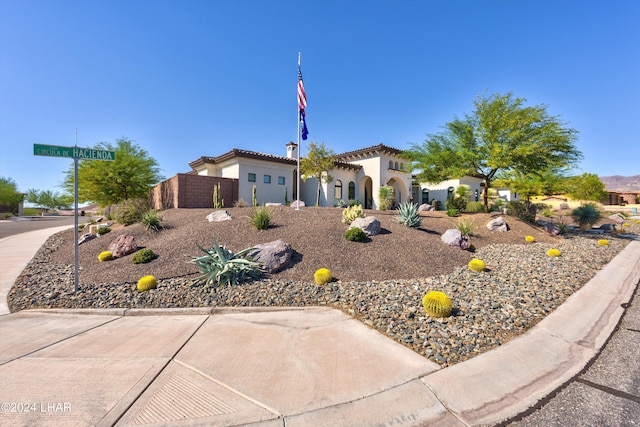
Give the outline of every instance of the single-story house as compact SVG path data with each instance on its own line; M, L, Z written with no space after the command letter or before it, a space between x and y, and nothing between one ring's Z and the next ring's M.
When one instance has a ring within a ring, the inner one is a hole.
M379 189L383 186L390 186L394 188L395 203L400 203L411 199L411 174L405 171L401 150L381 144L374 146L335 155L334 169L329 172L333 179L330 183L321 183L321 206L334 206L340 201L356 200L366 208L375 209L379 206ZM238 181L238 198L250 204L253 197L252 192L255 185L257 202L261 204L291 202L297 200L297 155L298 145L292 142L286 145L286 157L239 149L235 149L216 157L201 157L189 163L192 169L191 173L204 176L234 179ZM308 206L316 205L317 181L314 177L300 182L300 199Z
M444 209L447 198L454 197L456 189L461 185L465 185L469 187L471 194L469 201L483 201L484 181L480 178L472 176L464 176L460 178L447 180L436 183L423 182L415 184L413 199L419 204L432 204L433 200L438 200L441 209ZM496 192L498 197L506 202L520 200L520 196L508 188L493 188Z

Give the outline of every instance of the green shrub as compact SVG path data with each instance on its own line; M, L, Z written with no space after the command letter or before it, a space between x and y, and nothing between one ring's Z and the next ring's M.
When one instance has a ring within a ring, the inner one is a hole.
M114 219L119 223L126 226L140 222L144 213L148 211L150 207L148 200L144 199L131 199L114 206L111 212Z
M413 228L420 226L421 222L421 218L418 212L418 205L408 202L404 202L399 205L399 214L397 219L399 224L400 223L405 225Z
M484 205L482 202L478 201L468 202L466 209L466 212L473 213L484 213L485 211Z
M357 218L364 218L365 216L361 205L357 204L358 205L349 206L344 209L342 213L342 222L349 224Z
M540 212L540 214L544 217L551 217L553 216L553 212L551 208L547 206L545 206Z
M366 234L362 229L358 227L354 227L346 231L344 235L345 239L349 241L353 241L360 242L366 239Z
M423 307L426 313L430 316L436 318L443 317L447 317L451 315L452 309L452 303L448 296L444 292L436 291L430 291L424 296L422 301Z
M233 252L219 245L216 239L214 239L214 246L210 249L206 249L197 244L197 246L205 255L199 257L195 257L188 262L196 265L202 274L194 284L199 284L203 283L207 286L219 286L224 284L235 285L244 281L256 279L260 277L263 272L261 263L257 262L249 255L256 248L248 248L234 254Z
M1 214L1 218L4 220L6 220L14 216L13 215L13 214L9 212L6 212Z
M147 230L157 232L163 228L161 224L162 218L161 214L157 211L153 210L149 210L142 214L140 222L144 225Z
M462 236L466 236L468 237L473 236L473 231L475 227L473 220L469 219L460 219L456 224L456 228L460 232Z
M452 208L448 208L446 211L447 216L453 217L457 217L459 214L459 210L457 209Z
M578 224L581 229L585 229L589 227L592 227L595 222L597 222L600 217L600 213L598 209L594 203L588 203L574 209L571 214L573 218Z
M101 236L108 233L112 231L110 227L98 227L96 230L96 234L100 236Z
M330 282L332 279L332 274L330 270L326 268L319 268L314 274L314 282L319 285L323 285Z
M97 257L100 262L109 261L113 259L113 255L112 252L108 251L104 251L99 253L98 257Z
M520 219L526 222L532 223L535 222L536 214L536 206L528 202L516 201L511 201L507 203L507 213Z
M271 222L271 210L267 207L255 207L249 216L251 224L259 230L266 230L270 226Z
M132 259L132 263L134 264L138 264L147 263L151 261L156 258L156 254L152 250L148 248L144 248L139 250L133 254Z
M143 276L137 283L137 290L140 292L144 292L157 287L157 280L154 276L148 275L147 276Z
M346 201L341 199L338 199L334 201L334 206L340 208L344 208L347 206L347 202Z
M379 209L383 211L390 209L393 203L394 195L394 188L390 186L382 186L379 190Z

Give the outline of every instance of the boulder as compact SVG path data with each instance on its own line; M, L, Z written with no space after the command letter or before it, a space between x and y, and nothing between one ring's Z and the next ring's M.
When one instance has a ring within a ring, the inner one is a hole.
M488 224L487 222L487 228L492 231L496 231L503 232L509 231L509 227L505 220L501 217L497 217L489 222Z
M467 237L462 235L460 231L456 229L447 229L441 237L442 242L451 246L455 246L465 250L470 248L470 244Z
M550 221L542 220L537 220L536 223L540 226L548 233L552 235L556 236L560 234L560 228L551 222Z
M275 273L289 266L293 252L291 245L281 240L277 240L272 242L256 245L255 250L250 253L254 260L262 263L265 271L269 273Z
M210 222L218 222L230 220L232 219L231 215L225 210L218 210L220 211L215 211L207 215L206 219Z
M301 207L305 207L305 205L304 201L300 201L299 203L299 207L297 204L299 202L295 201L291 203L290 206L294 208L298 207L303 208Z
M86 233L79 237L78 244L79 245L96 238L96 235L90 233Z
M616 213L609 216L608 219L610 219L619 224L621 224L625 222L626 220L626 218L622 215L618 213Z
M266 205L264 206L269 207L274 207L281 206L284 204L280 203L269 202L264 204Z
M350 223L349 229L357 227L363 230L367 236L371 236L379 234L381 229L381 225L379 220L374 216L368 216L364 218L357 218Z
M434 207L428 204L424 203L418 207L418 211L433 211L434 209Z
M132 253L138 250L137 244L136 244L134 235L129 234L123 234L114 240L110 245L108 250L110 251L115 258L122 257Z

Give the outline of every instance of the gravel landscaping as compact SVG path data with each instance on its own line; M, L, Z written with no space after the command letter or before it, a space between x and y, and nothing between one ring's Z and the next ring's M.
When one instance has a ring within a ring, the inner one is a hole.
M80 288L78 294L73 292L73 230L51 236L18 278L7 299L12 311L31 308L182 307L215 306L297 306L326 305L338 308L444 367L455 364L496 347L531 328L583 285L629 243L628 239L574 232L565 237L550 236L542 229L505 215L511 230L507 232L490 232L485 225L494 217L488 214L464 215L474 221L475 229L470 241L476 248L475 253L444 245L439 236L461 219L448 217L442 212L423 212L421 226L415 230L397 223L395 211L365 211L381 220L382 232L361 243L348 241L342 236L348 227L341 222L341 208L304 208L299 211L286 207L273 207L273 227L259 232L249 222L250 207L227 209L233 220L208 224L205 218L213 209L175 209L162 212L165 229L156 233L146 231L140 224L124 227L115 225L112 232L80 245ZM258 281L215 288L193 284L199 273L188 260L201 254L196 244L210 248L214 238L234 251L279 239L290 244L295 252L292 267ZM100 263L96 257L118 236L125 233L134 234L138 246L152 249L159 257L147 264L132 264L130 256ZM433 319L426 315L421 304L422 297L429 290L443 291L453 300L454 314L449 318ZM151 274L160 279L156 289L139 294L134 286L140 277ZM335 279L320 287L313 282L313 272L322 267L330 268ZM489 268L480 274L470 271L466 265L473 258L482 259ZM560 249L562 256L554 258L545 255L549 248ZM602 237L609 239L609 246L597 246L597 240ZM536 243L524 242L527 235L534 236Z

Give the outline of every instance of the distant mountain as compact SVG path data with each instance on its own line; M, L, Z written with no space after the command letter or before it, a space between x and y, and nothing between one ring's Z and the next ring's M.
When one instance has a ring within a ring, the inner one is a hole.
M609 176L605 177L601 176L599 178L605 185L606 189L610 191L625 191L640 192L640 175L630 176L628 177L616 175L614 176Z

